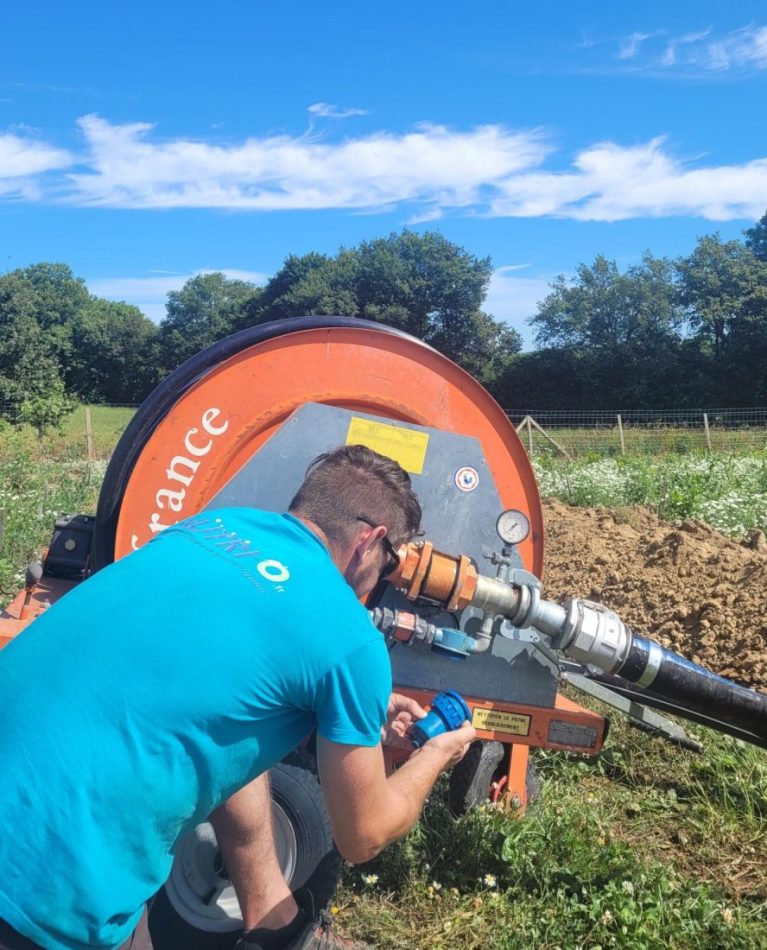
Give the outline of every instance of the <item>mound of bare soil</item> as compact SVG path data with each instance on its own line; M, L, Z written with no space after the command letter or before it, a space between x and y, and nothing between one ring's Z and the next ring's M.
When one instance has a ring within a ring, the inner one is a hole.
M571 508L555 500L544 502L546 533L544 588L547 598L558 599L571 595L602 602L640 635L655 639L664 646L740 683L767 691L767 542L762 534L755 535L745 543L736 543L699 521L691 520L673 524L661 521L651 509L636 507L616 509Z

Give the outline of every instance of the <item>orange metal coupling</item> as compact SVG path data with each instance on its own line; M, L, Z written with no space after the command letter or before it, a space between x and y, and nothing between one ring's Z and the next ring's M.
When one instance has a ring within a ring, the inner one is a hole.
M420 597L442 604L450 611L463 609L471 603L476 592L478 575L477 569L466 555L455 556L435 551L430 541L420 541L402 545L399 550L399 566L386 578L392 585L403 591L409 600L415 600Z
M390 635L392 639L404 643L410 643L416 632L418 619L415 614L403 611L396 611L397 622Z

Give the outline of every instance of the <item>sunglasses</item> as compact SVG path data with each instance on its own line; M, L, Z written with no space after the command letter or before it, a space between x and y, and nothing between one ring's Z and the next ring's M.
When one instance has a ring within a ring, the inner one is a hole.
M399 557L395 549L391 543L387 535L381 536L381 542L388 559L379 575L380 579L384 579L390 575L399 565ZM359 516L355 518L373 528L379 527L378 525L365 517Z

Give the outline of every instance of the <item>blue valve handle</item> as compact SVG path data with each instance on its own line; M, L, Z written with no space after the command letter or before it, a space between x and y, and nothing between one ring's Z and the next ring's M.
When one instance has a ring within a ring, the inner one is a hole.
M427 716L417 722L412 728L413 745L418 749L430 739L446 731L452 731L458 728L467 720L471 720L471 711L465 701L459 693L453 690L449 690L438 693L432 702L431 709Z

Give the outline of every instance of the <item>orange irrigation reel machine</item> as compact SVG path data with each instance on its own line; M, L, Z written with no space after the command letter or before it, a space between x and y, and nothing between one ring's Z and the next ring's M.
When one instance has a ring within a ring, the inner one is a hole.
M572 599L562 607L542 599L543 526L540 502L532 467L512 425L493 399L471 376L434 350L400 331L350 318L302 318L257 326L218 342L177 369L146 400L123 435L108 467L95 518L79 515L58 522L41 577L29 574L27 587L0 617L0 644L19 633L29 620L85 577L144 544L166 526L205 509L239 504L284 511L314 456L342 444L362 443L397 460L410 474L422 504L424 540L400 550L400 568L372 596L367 607L389 643L395 687L427 705L437 692L451 688L465 696L480 740L450 777L450 801L459 812L491 795L523 809L534 784L527 751L533 746L596 754L606 738L608 721L568 700L558 692L563 675L637 715L633 682L652 705L665 705L650 689L659 677L663 688L680 685L692 717L705 720L718 682L737 688L695 667L695 686L685 694L685 675L657 645L633 636L613 614L596 605ZM240 913L208 824L179 845L173 872L152 914L156 946L231 946ZM295 754L271 772L278 853L287 878L297 887L308 881L322 900L331 890L338 869L308 748ZM646 709L641 719L678 741L688 741L681 729ZM725 718L727 730L762 744L765 734L749 735L750 716ZM588 667L563 664L562 653ZM608 675L595 683L594 664Z
M478 563L501 547L494 525L501 510L520 509L532 529L511 554L512 569L542 574L544 528L536 483L528 458L508 419L480 385L459 367L419 341L381 326L352 320L318 318L267 325L221 342L187 365L184 379L171 377L149 401L157 407L141 426L140 447L127 432L108 473L97 516L94 552L95 568L141 544L167 524L207 507L242 504L284 511L313 457L340 444L360 442L397 459L409 472L424 509L424 535L441 550L471 555ZM555 677L546 660L532 659L530 646L509 641L504 650L462 664L403 647L391 651L396 686L418 692L425 703L438 690L451 687L464 694L472 707L483 738L508 743L506 790L519 806L526 801L527 748L530 744L597 752L604 738L605 722L558 697ZM448 617L429 602L425 616L448 627L469 623L453 608ZM374 606L413 605L391 588L377 596ZM549 739L554 710L561 714L563 730Z

